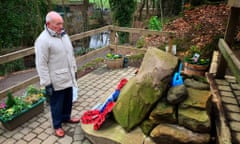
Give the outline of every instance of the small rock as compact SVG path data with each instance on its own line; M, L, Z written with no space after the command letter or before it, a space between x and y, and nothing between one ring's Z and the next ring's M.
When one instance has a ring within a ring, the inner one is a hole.
M210 88L209 84L197 81L193 79L186 79L184 82L185 86L188 87L189 87L202 90L209 90Z
M178 104L186 99L188 95L187 90L185 86L186 85L178 85L180 86L171 87L168 92L167 97L167 101L171 104Z

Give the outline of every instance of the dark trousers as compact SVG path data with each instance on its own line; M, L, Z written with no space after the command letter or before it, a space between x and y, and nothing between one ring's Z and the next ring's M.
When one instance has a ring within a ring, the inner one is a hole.
M67 89L57 91L53 91L53 95L50 98L50 105L52 120L54 129L61 128L62 121L63 122L69 120L71 115L72 105L72 87L68 88L65 88Z

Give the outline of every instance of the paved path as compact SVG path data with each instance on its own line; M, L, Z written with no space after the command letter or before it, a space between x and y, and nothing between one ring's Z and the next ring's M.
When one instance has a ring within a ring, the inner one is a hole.
M38 115L34 118L24 124L13 131L9 131L3 128L3 127L0 123L0 143L3 144L92 144L89 140L85 138L82 130L80 124L64 124L63 127L66 132L65 138L58 138L53 134L53 130L51 126L50 117L49 106L46 102L44 112ZM90 109L94 107L99 101L113 92L117 85L119 81L123 78L129 79L134 76L135 68L131 67L122 69L113 70L109 70L105 67L101 67L92 72L78 79L79 91L79 96L78 100L73 106L72 116L80 117L85 111ZM217 79L216 81L218 85L218 89L220 90L221 97L226 115L231 131L232 139L232 143L235 144L240 143L240 106L239 108L240 100L240 85L236 83L235 79L227 76L224 80Z
M38 115L21 126L12 131L5 130L1 123L0 126L0 143L3 144L90 144L92 143L85 138L81 129L80 124L64 124L63 126L64 130L65 128L66 134L64 138L59 138L53 135L53 130L51 125L50 116L49 106L46 102L44 112ZM78 100L73 106L72 116L80 117L85 111L90 109L94 107L100 100L108 94L114 92L115 88L122 78L126 78L129 79L134 76L135 68L131 67L122 69L109 70L105 67L101 67L92 72L78 79L79 91L79 96Z
M225 79L216 79L216 83L218 84L218 87L220 94L224 110L227 121L230 127L230 130L232 138L232 143L235 144L240 144L240 103L240 86L233 77L226 76Z

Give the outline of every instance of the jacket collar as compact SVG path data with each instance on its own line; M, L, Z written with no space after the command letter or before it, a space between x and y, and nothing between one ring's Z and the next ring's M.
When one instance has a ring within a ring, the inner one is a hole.
M48 32L50 36L54 37L58 37L59 38L63 37L66 33L64 29L62 29L61 34L59 34L46 26L45 24L44 27Z

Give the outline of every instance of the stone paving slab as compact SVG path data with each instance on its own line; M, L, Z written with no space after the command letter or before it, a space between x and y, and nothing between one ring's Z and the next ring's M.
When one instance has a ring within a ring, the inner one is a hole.
M220 92L221 99L223 103L223 106L227 121L230 127L231 135L233 144L239 144L240 142L240 108L239 106L240 102L240 98L238 97L239 91L240 86L239 85L233 77L229 76L225 76L225 79L216 79L216 83L218 84L218 88Z
M0 123L0 143L3 144L91 144L91 142L85 137L80 125L81 124L63 124L63 127L66 132L65 138L59 138L54 136L50 117L49 105L45 102L44 108L44 112L40 114L35 116L35 117L24 124L20 126L14 130L10 131L6 130ZM78 84L79 88L78 95L78 100L74 103L72 112L72 116L76 117L80 117L85 111L90 109L94 107L104 96L104 94L113 92L122 78L129 79L135 75L136 68L131 67L120 69L110 70L103 66L82 77L78 79Z
M236 102L236 98L232 97L222 96L221 99L222 97L222 102L225 103L229 104L238 105L237 100Z

